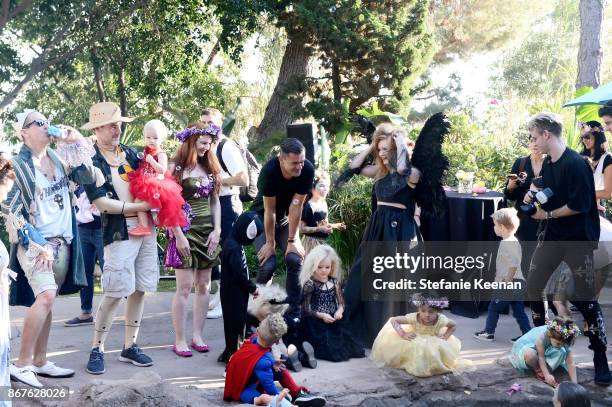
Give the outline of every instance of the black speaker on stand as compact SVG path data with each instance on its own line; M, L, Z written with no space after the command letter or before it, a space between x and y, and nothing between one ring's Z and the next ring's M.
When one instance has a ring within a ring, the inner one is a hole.
M315 160L315 144L313 124L309 123L304 123L302 124L290 124L286 126L287 134L287 138L295 138L302 142L305 147L306 151L306 158L314 165L316 165Z

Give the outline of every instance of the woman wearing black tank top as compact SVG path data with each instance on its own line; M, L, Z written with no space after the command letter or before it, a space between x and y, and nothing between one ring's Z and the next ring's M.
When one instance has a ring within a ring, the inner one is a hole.
M375 179L374 192L378 202L364 233L363 238L352 266L344 292L346 304L346 319L350 329L367 347L371 346L378 332L390 316L406 314L409 309L409 302L396 302L380 300L362 301L362 253L365 245L369 242L401 242L422 240L419 228L414 218L416 205L414 198L414 189L421 176L420 170L410 166L407 140L403 131L388 123L383 123L377 127L370 147L356 157L350 164L351 168L360 168L367 156L371 153L375 159L375 164L364 167L359 174Z

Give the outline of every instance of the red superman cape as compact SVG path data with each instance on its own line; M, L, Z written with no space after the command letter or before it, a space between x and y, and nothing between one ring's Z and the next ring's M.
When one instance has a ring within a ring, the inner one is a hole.
M224 394L224 400L229 401L240 401L241 394L247 385L251 377L256 364L271 348L265 348L253 343L247 339L240 348L230 359L227 367Z

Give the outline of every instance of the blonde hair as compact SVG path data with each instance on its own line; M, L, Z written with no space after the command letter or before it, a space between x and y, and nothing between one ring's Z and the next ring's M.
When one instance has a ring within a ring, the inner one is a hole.
M149 120L144 126L143 131L143 136L146 134L147 130L151 130L155 132L159 138L161 143L167 138L168 134L168 129L162 121L157 119Z
M512 208L502 208L493 213L491 216L494 222L499 224L505 227L513 233L515 233L518 228L520 224L516 209Z
M329 276L335 279L340 283L342 273L341 262L340 258L332 247L326 244L322 244L315 247L309 252L305 259L300 275L300 285L303 286L308 281L309 281L321 262L326 259L330 260L332 264Z
M287 331L287 326L282 315L278 313L274 313L269 315L262 321L257 329L258 337L267 344L270 345L274 344L279 341L282 337Z

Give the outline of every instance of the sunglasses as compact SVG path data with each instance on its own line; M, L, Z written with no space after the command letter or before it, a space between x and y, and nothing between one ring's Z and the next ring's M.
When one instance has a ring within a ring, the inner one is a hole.
M583 140L588 140L592 139L592 136L590 135L585 135L580 138Z
M50 124L49 120L37 119L38 120L34 120L21 128L26 129L27 129L31 127L34 123L37 127L42 127Z

